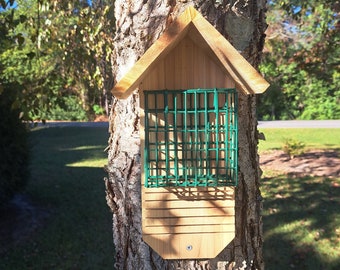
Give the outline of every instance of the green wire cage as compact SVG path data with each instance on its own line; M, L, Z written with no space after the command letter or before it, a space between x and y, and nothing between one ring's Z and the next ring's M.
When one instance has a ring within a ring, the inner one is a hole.
M144 91L145 119L145 142L144 157L145 187L151 188L156 187L204 187L237 186L238 164L238 157L237 96L237 89L191 89L189 90L162 90Z

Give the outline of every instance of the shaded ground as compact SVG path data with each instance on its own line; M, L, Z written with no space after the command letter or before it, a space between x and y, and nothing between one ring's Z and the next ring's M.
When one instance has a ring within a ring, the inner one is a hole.
M313 176L336 177L340 177L340 162L339 153L335 150L313 150L305 153L292 159L288 158L290 157L281 150L276 150L274 151L269 151L260 155L260 166L263 171L275 171L280 173L284 173L293 176Z
M308 152L291 160L283 151L276 150L260 154L260 165L262 170L288 174L292 176L304 176L308 175L313 176L336 177L340 177L340 161L338 152L334 150L316 150ZM22 195L17 195L4 209L0 209L0 254L19 243L28 239L35 232L44 225L46 220L50 213L45 209L35 205L26 197Z
M0 209L0 255L10 248L13 247L17 244L28 239L40 228L42 227L50 213L45 209L33 204L30 199L26 196L20 194L15 196L6 206Z

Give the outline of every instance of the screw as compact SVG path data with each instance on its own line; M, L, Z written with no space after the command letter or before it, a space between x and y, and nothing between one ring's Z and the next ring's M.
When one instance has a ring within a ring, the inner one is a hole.
M190 251L193 249L192 245L187 245L186 248L189 252Z

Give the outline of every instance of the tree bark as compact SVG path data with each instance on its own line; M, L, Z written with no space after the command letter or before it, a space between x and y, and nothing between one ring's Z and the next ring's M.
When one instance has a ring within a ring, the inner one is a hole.
M145 244L142 239L141 225L140 154L139 123L139 99L137 91L126 100L113 99L110 117L110 131L107 172L109 177L105 179L106 186L107 202L113 213L113 239L115 247L115 269L254 269L263 269L262 244L261 195L259 189L260 172L257 150L257 123L255 111L256 107L255 96L239 95L239 183L236 189L236 237L215 259L207 260L164 260ZM259 63L264 42L265 20L265 0L231 0L227 1L199 0L194 1L156 0L123 0L115 0L116 31L115 42L114 75L116 82L129 70L138 59L161 34L164 30L188 5L192 5L226 37L245 57L249 62L255 66Z

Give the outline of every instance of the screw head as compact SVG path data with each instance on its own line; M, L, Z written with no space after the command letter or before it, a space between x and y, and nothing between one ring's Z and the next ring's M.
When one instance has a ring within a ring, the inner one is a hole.
M191 245L187 245L186 247L187 251L191 251L193 248L193 246Z

